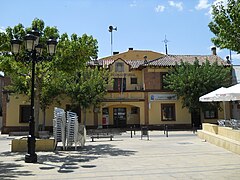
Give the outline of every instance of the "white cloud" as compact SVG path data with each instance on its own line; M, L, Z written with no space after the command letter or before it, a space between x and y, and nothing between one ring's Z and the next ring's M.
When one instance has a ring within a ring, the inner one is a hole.
M183 3L181 2L168 1L169 5L176 8L180 11L184 10L183 9Z
M216 5L220 3L222 3L222 5L226 7L227 5L227 1L229 0L215 0L212 4L212 5ZM212 7L210 6L208 13L205 14L209 16L212 17Z
M155 9L156 12L163 12L165 10L165 6L161 5L158 5Z
M134 0L130 5L130 7L136 7L137 6L137 2Z
M208 0L199 0L199 2L197 6L195 6L195 9L200 10L209 8L211 5L212 4L208 3Z
M6 32L4 27L0 27L0 34L2 32Z

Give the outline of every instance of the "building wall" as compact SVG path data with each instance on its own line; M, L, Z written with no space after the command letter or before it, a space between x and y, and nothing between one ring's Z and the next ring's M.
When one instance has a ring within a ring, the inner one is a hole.
M182 105L181 100L169 100L171 101L165 100L159 100L155 101L150 101L149 104L149 124L191 124L191 114L189 113L187 108L182 108ZM174 104L175 106L175 112L176 120L174 121L163 121L162 118L162 114L161 105L163 104ZM151 93L149 93L149 97ZM165 92L164 94L166 94Z
M123 108L127 110L124 115L126 119L126 127L137 125L146 125L153 126L166 124L177 125L181 125L190 127L192 122L190 113L189 113L187 108L182 108L181 99L178 99L174 93L165 89L162 89L162 84L161 73L166 73L169 69L166 67L149 67L141 69L133 69L127 64L123 60L119 59L109 66L109 70L111 71L113 78L126 78L126 91L123 92L119 91L113 91L113 84L109 83L108 88L109 91L98 109L93 109L93 107L86 110L86 116L87 118L86 125L90 127L97 127L103 125L103 118L106 118L103 114L103 108L108 108L109 112L108 121L108 126L116 126L114 119L116 117L114 114L114 110ZM30 104L27 98L21 95L15 96L11 95L8 102L6 101L5 107L6 117L3 117L3 125L8 128L15 127L28 127L28 123L19 123L19 106L22 105ZM69 98L65 97L61 100L61 104L52 104L46 111L46 126L52 126L54 107L65 108L70 103ZM163 113L162 105L167 104L172 104L175 108L175 119L162 121ZM116 68L115 63L120 63L124 63L124 72L116 72ZM202 122L212 122L216 123L217 119L204 119L202 114ZM223 111L218 111L218 120L224 117ZM131 84L131 77L137 78L137 84ZM43 124L43 116L40 111L40 120L39 124ZM134 114L131 112L133 108L138 108L137 113ZM81 112L81 123L83 123L84 112ZM229 113L229 104L225 113Z

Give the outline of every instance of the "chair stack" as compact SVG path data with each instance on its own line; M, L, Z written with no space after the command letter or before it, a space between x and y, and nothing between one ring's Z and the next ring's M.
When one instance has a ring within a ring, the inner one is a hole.
M66 136L65 137L66 122L65 111L63 109L55 107L54 110L53 127L53 134L55 141L55 148L57 147L57 143L60 142L62 142L63 146L63 150L65 150L65 146Z
M77 139L78 133L78 118L77 114L73 112L67 111L67 120L66 135L67 145L67 149L70 145L71 147L74 142L75 144L75 151L77 148L77 141L78 137Z
M78 118L77 114L73 112L67 111L67 118L63 109L55 107L54 109L53 128L53 134L55 141L55 148L57 147L57 143L62 141L63 149L64 150L73 145L74 143L75 145L75 150L77 150L77 145L81 145L83 147L85 143L86 139L86 130L84 125L80 125L78 122Z

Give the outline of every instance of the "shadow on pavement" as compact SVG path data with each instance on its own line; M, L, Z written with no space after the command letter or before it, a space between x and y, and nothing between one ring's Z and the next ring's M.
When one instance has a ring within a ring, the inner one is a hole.
M97 166L93 164L89 164L90 162L99 158L108 158L108 156L128 156L135 155L136 151L125 150L117 148L113 145L109 144L98 144L94 145L90 145L83 147L79 147L76 151L74 146L65 151L59 150L54 151L56 152L36 152L38 156L38 161L35 165L39 166L39 171L46 171L55 169L59 173L69 173L73 172L77 169L82 168L94 168ZM30 170L26 170L22 171L21 169L24 169L25 164L24 160L25 152L1 152L0 157L12 157L12 162L6 163L0 160L0 179L15 179L19 177L29 176L33 176L37 173Z
M133 155L137 152L136 151L124 150L122 150L118 148L114 148L114 145L106 144L102 144L98 145L89 145L84 147L81 151L81 153L89 155L101 155L99 156L103 155L118 156L128 156Z
M77 169L81 167L84 168L94 168L97 166L95 165L84 164L84 163L92 161L99 158L108 158L105 156L128 156L133 155L137 152L135 151L124 150L117 148L115 148L114 145L106 144L100 144L98 145L89 145L82 148L80 146L75 152L75 147L68 148L68 150L64 151L56 151L53 153L45 155L39 155L38 160L39 164L44 165L39 169L44 170L49 170L54 168L58 168L58 172L61 173L69 173L74 171L74 169ZM54 163L59 163L57 164L52 164Z
M2 161L0 161L0 179L3 180L16 179L20 177L18 176L27 176L34 175L30 172L32 171L24 170L19 170L20 167L22 167L24 166L16 163L6 163Z
M77 169L82 168L94 168L97 166L93 164L88 164L92 161L99 158L107 158L107 156L128 156L135 155L136 151L125 150L117 148L113 145L109 144L95 144L82 147L78 147L76 151L74 146L65 151L59 150L54 151L56 152L36 152L38 156L38 163L34 164L39 166L39 171L46 171L55 169L59 173L69 173L73 172ZM23 170L25 166L24 158L25 156L25 152L12 152L8 151L6 152L1 152L0 157L6 157L6 160L10 158L10 161L0 161L0 179L16 179L20 177L29 176L33 176L37 173L30 170Z

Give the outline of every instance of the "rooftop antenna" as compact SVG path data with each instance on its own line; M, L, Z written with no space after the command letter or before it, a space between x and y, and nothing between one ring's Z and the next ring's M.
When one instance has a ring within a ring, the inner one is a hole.
M109 26L109 30L108 30L111 34L110 40L111 46L111 55L113 55L113 42L112 33L114 30L117 31L117 27Z
M164 42L165 46L165 50L167 56L168 53L167 44L169 42L166 37L166 36L165 34L165 39L161 42Z

